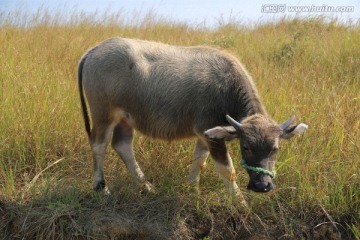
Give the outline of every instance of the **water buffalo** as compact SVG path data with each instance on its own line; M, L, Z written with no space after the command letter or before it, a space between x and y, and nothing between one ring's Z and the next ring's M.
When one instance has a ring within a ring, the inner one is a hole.
M171 140L192 137L198 137L188 181L198 187L201 169L205 166L209 152L214 160L216 170L223 180L228 191L237 195L241 195L235 180L236 176L232 160L228 153L225 142L236 138L240 139L242 163L247 169L249 176L248 189L259 192L267 192L275 187L272 181L274 157L279 147L279 138L288 139L297 134L303 133L308 127L304 124L293 125L294 117L278 125L267 113L259 97L258 92L250 76L240 62L233 56L225 52L212 48L200 46L196 47L182 47L147 41L121 38L112 38L101 43L90 50L81 58L78 70L78 83L85 126L93 153L94 169L94 189L107 192L103 172L103 163L106 148L110 141L115 151L119 154L129 171L145 184L149 190L152 185L146 181L143 173L135 159L133 149L134 129L147 136L160 139ZM84 93L90 109L92 126L91 128Z

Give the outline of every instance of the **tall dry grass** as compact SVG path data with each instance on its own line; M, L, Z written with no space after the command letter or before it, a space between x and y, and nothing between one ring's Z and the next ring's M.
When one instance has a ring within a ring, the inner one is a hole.
M60 238L65 237L79 238L133 236L145 236L155 229L153 237L173 237L209 239L247 237L254 233L275 237L326 238L337 237L350 238L359 237L360 211L360 129L360 26L347 27L320 19L298 20L283 20L277 23L260 24L252 29L230 23L214 29L195 28L182 24L176 24L150 15L143 19L137 18L136 24L119 24L121 15L108 16L102 23L91 22L91 17L74 14L66 25L61 24L60 17L52 17L40 11L36 17L30 18L19 13L18 17L28 18L20 24L11 16L1 14L0 44L0 190L1 234L8 237ZM228 143L238 174L239 184L247 197L251 210L245 210L225 194L223 184L217 177L210 160L210 166L202 175L200 198L193 196L185 181L193 149L193 140L169 143L156 141L136 135L135 154L146 175L159 191L154 195L144 195L128 175L123 164L112 150L108 150L105 172L108 183L114 194L110 199L104 199L91 192L92 160L82 121L76 79L77 62L85 50L101 41L114 36L144 39L179 45L208 45L222 48L238 57L252 74L266 107L279 123L295 113L298 121L306 122L310 128L304 135L289 142L283 142L278 158L277 190L267 195L260 195L245 191L247 175L238 165L239 149L236 143ZM99 222L87 223L90 217L97 218ZM104 222L113 227L96 228ZM116 226L130 227L122 232Z

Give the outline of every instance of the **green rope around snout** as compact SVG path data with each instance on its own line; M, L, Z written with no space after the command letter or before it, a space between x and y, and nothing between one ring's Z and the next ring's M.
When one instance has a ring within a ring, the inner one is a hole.
M262 173L266 175L268 175L273 178L275 178L276 174L276 171L275 170L271 171L265 169L260 167L255 167L247 165L245 160L241 160L240 163L240 165L244 168L255 172Z

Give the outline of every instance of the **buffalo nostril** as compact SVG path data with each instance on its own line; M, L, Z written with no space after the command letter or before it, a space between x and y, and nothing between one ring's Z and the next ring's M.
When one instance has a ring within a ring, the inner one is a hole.
M259 181L261 182L255 182L254 185L257 191L262 192L267 192L271 190L273 188L271 183L267 182L263 182Z
M255 182L254 184L256 188L256 189L261 190L266 189L268 185L268 183L264 182Z

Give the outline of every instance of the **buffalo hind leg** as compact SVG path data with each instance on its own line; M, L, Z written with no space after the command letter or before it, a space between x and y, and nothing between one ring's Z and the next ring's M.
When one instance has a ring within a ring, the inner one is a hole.
M93 186L94 190L95 190L104 194L109 194L109 191L106 186L105 183L103 171L104 165L104 161L106 150L111 138L112 126L108 124L103 124L101 125L95 125L91 132L91 137L90 142L93 154L94 174L94 182Z
M223 180L226 188L229 193L233 195L238 196L243 204L247 204L246 203L240 190L236 183L236 175L232 160L229 154L228 154L226 146L224 141L222 140L209 140L209 143L210 153L213 159L214 159L215 165L216 170L220 176Z
M133 148L133 128L126 123L125 121L121 121L118 125L116 125L113 132L112 145L113 149L117 152L125 164L129 172L133 175L142 183L143 183L148 191L154 191L152 185L147 181L145 179L144 175L137 162L134 155Z
M203 140L199 138L196 145L194 152L193 159L188 179L191 185L198 191L199 191L199 185L201 170L205 168L206 164L206 160L209 154L209 152L208 148L206 144Z

